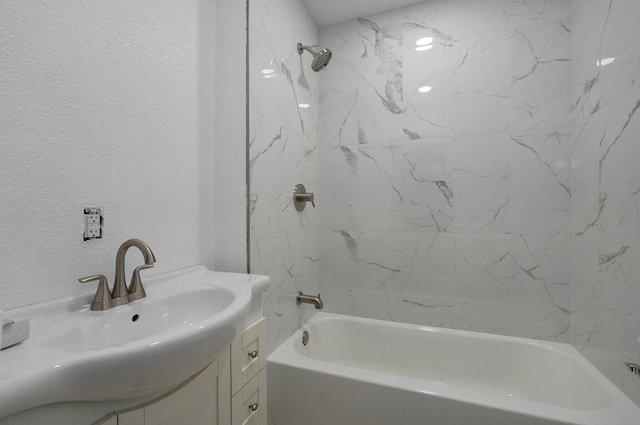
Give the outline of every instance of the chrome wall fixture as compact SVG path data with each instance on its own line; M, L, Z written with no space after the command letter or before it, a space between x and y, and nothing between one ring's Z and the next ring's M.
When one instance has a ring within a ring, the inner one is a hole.
M331 60L332 56L332 52L328 49L323 49L319 52L315 52L312 48L302 45L302 43L297 43L297 50L300 55L302 55L305 49L306 50L311 53L314 57L311 64L312 71L318 72L325 68Z
M312 296L303 294L302 292L298 292L298 294L296 298L296 302L299 306L303 303L313 304L316 309L323 309L323 302L320 297L320 293L316 296Z
M140 271L154 267L156 259L152 251L148 245L139 239L130 239L123 243L117 251L116 260L116 270L113 291L110 292L107 279L104 275L96 275L80 278L78 282L83 283L95 281L99 281L98 288L91 305L91 310L96 311L103 311L139 299L144 298L146 295L140 276ZM128 287L125 278L125 260L126 252L131 247L135 247L139 249L143 255L145 264L134 268L130 284Z
M294 205L297 211L304 211L307 202L311 202L312 205L315 209L314 194L310 192L307 192L305 186L301 184L297 184L293 190L293 197Z

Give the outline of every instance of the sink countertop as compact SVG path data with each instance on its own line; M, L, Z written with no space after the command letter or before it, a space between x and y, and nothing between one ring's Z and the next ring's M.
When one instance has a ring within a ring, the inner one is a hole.
M270 279L265 276L210 271L204 265L144 279L148 297L110 310L95 312L88 309L94 294L66 298L7 311L6 317L26 317L30 319L31 334L29 340L0 352L0 417L41 405L57 402L91 400L117 400L142 396L168 390L184 381L207 365L238 331L260 315L259 294L269 285ZM207 316L208 303L214 303L216 297L224 299L223 304L211 307L211 316ZM138 325L136 314L142 319L149 317L154 322ZM102 332L111 335L103 345L100 337ZM182 312L171 323L173 309ZM179 295L190 292L194 294L184 297ZM209 294L207 299L200 294ZM83 337L88 342L83 346ZM198 305L197 298L203 299Z

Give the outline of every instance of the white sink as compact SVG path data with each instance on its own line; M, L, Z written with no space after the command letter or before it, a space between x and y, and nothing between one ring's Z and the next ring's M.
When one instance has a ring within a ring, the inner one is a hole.
M262 276L215 272L199 267L145 279L147 297L106 311L93 311L89 309L93 294L49 302L5 312L8 317L29 317L32 335L28 341L0 352L0 417L33 407L56 402L90 400L120 400L157 393L178 385L206 366L240 329L260 316L258 294L269 285L269 278Z
M153 337L180 328L187 329L197 323L219 314L229 307L234 300L234 294L228 289L200 284L187 283L173 286L168 285L152 297L118 307L106 312L95 312L85 308L75 312L61 311L55 316L47 316L47 320L56 325L41 338L32 342L42 347L63 351L75 351L99 349L123 345L149 337Z

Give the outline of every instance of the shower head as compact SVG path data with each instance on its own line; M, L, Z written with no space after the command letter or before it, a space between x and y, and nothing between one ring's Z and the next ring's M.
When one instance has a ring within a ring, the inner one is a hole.
M332 52L328 49L323 49L319 52L316 52L308 46L304 46L300 43L298 43L297 48L299 54L302 55L304 50L309 51L314 57L314 58L311 64L312 71L318 72L326 67L329 63L332 57Z

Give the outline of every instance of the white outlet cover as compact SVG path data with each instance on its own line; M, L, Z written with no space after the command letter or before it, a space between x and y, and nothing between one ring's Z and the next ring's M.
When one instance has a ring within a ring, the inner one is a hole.
M99 206L89 206L84 208L84 230L83 237L84 241L89 241L94 239L98 239L102 238L103 231L104 215L104 208Z

